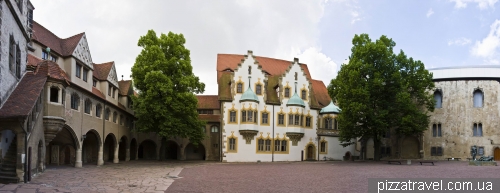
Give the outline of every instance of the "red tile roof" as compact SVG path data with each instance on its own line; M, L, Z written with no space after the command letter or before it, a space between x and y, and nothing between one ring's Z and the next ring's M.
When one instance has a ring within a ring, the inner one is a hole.
M123 81L118 81L119 87L119 94L122 95L126 95L124 96L128 95L129 91L129 90L131 86L132 81L130 80L121 80Z
M202 120L209 122L220 122L220 115L213 115L207 114L209 115L205 114L201 114L203 115L199 115L199 119Z
M40 95L46 81L47 77L42 74L36 74L32 72L27 72L21 80L9 97L0 110L0 118L24 118L28 116L31 112L37 100Z
M94 87L92 87L92 93L96 96L100 97L102 99L106 99L105 95L100 91L96 88Z
M69 85L71 81L69 77L64 70L59 67L59 65L49 60L45 60L43 61L38 63L35 72L35 74L41 74L45 75L50 78L66 82Z
M84 32L64 39L60 38L50 31L35 21L33 23L33 33L32 40L50 48L52 52L53 51L64 57L69 56L73 53L79 42L84 35Z
M331 99L328 93L328 91L325 85L322 81L318 80L312 80L312 84L313 90L315 94L317 101L318 102L320 106L324 107L330 104Z
M256 60L262 68L262 70L266 72L270 75L282 75L289 67L293 62L289 61L265 57L255 56ZM228 69L234 71L242 61L245 57L244 55L230 54L218 54L217 59L217 64L218 80L220 77L222 72ZM311 77L308 68L306 64L301 64L299 63L304 71L308 79L311 80Z
M28 59L27 66L31 66L35 67L39 64L38 63L43 61L43 59L37 57L31 54L28 54Z
M217 95L197 95L198 103L198 109L220 109L220 103Z
M100 64L95 64L94 62L93 68L94 66L93 76L99 80L107 80L108 75L114 63L114 61L110 61L112 62L108 62Z

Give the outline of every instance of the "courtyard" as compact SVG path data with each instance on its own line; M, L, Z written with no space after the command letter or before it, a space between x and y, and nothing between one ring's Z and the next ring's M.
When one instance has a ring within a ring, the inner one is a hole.
M462 161L437 161L434 166L429 164L420 165L415 159L411 165L388 164L383 161L376 162L368 161L342 162L338 161L314 162L286 162L264 163L231 163L209 162L187 162L133 161L116 164L108 163L102 166L86 165L82 168L77 168L66 166L49 167L44 173L32 179L31 183L23 184L0 185L0 192L212 192L216 193L223 192L368 192L368 178L499 178L499 167L491 166L468 166L468 162Z

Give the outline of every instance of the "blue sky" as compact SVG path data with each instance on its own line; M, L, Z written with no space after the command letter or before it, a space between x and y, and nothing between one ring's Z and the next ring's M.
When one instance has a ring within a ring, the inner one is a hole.
M293 61L294 56L302 62L308 64L312 77L323 81L327 85L335 77L340 66L350 56L351 41L355 34L367 33L374 40L385 34L396 42L396 51L403 50L408 56L421 61L429 68L449 66L478 65L500 65L500 6L498 0L429 0L425 1L409 0L283 0L242 0L236 1L214 0L210 1L196 0L185 1L163 0L138 1L134 0L96 0L76 1L54 0L31 0L35 8L34 19L60 37L65 38L82 32L86 33L93 61L97 64L115 60L119 80L122 75L129 80L131 67L140 51L136 41L150 29L154 29L158 34L171 32L184 34L187 41L185 46L190 49L193 71L206 85L205 94L217 94L216 69L216 58L218 53L246 54L249 49L256 55Z

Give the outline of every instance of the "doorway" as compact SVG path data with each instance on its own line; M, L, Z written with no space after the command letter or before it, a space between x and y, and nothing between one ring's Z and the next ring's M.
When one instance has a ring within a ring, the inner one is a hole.
M500 161L500 148L498 147L496 147L494 151L494 160L496 161Z
M314 158L314 147L311 145L310 144L307 148L307 160L313 160Z

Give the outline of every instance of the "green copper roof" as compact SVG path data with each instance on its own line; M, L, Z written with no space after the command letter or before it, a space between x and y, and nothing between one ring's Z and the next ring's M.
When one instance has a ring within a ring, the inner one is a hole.
M340 108L333 104L333 101L331 101L329 105L321 109L320 114L329 113L339 114L341 110Z
M305 104L303 100L299 97L297 93L294 93L294 94L288 101L286 105L289 106L300 106L305 107Z
M253 101L258 103L259 101L259 100L257 96L252 90L250 87L243 93L243 94L240 99L240 102L245 101Z

